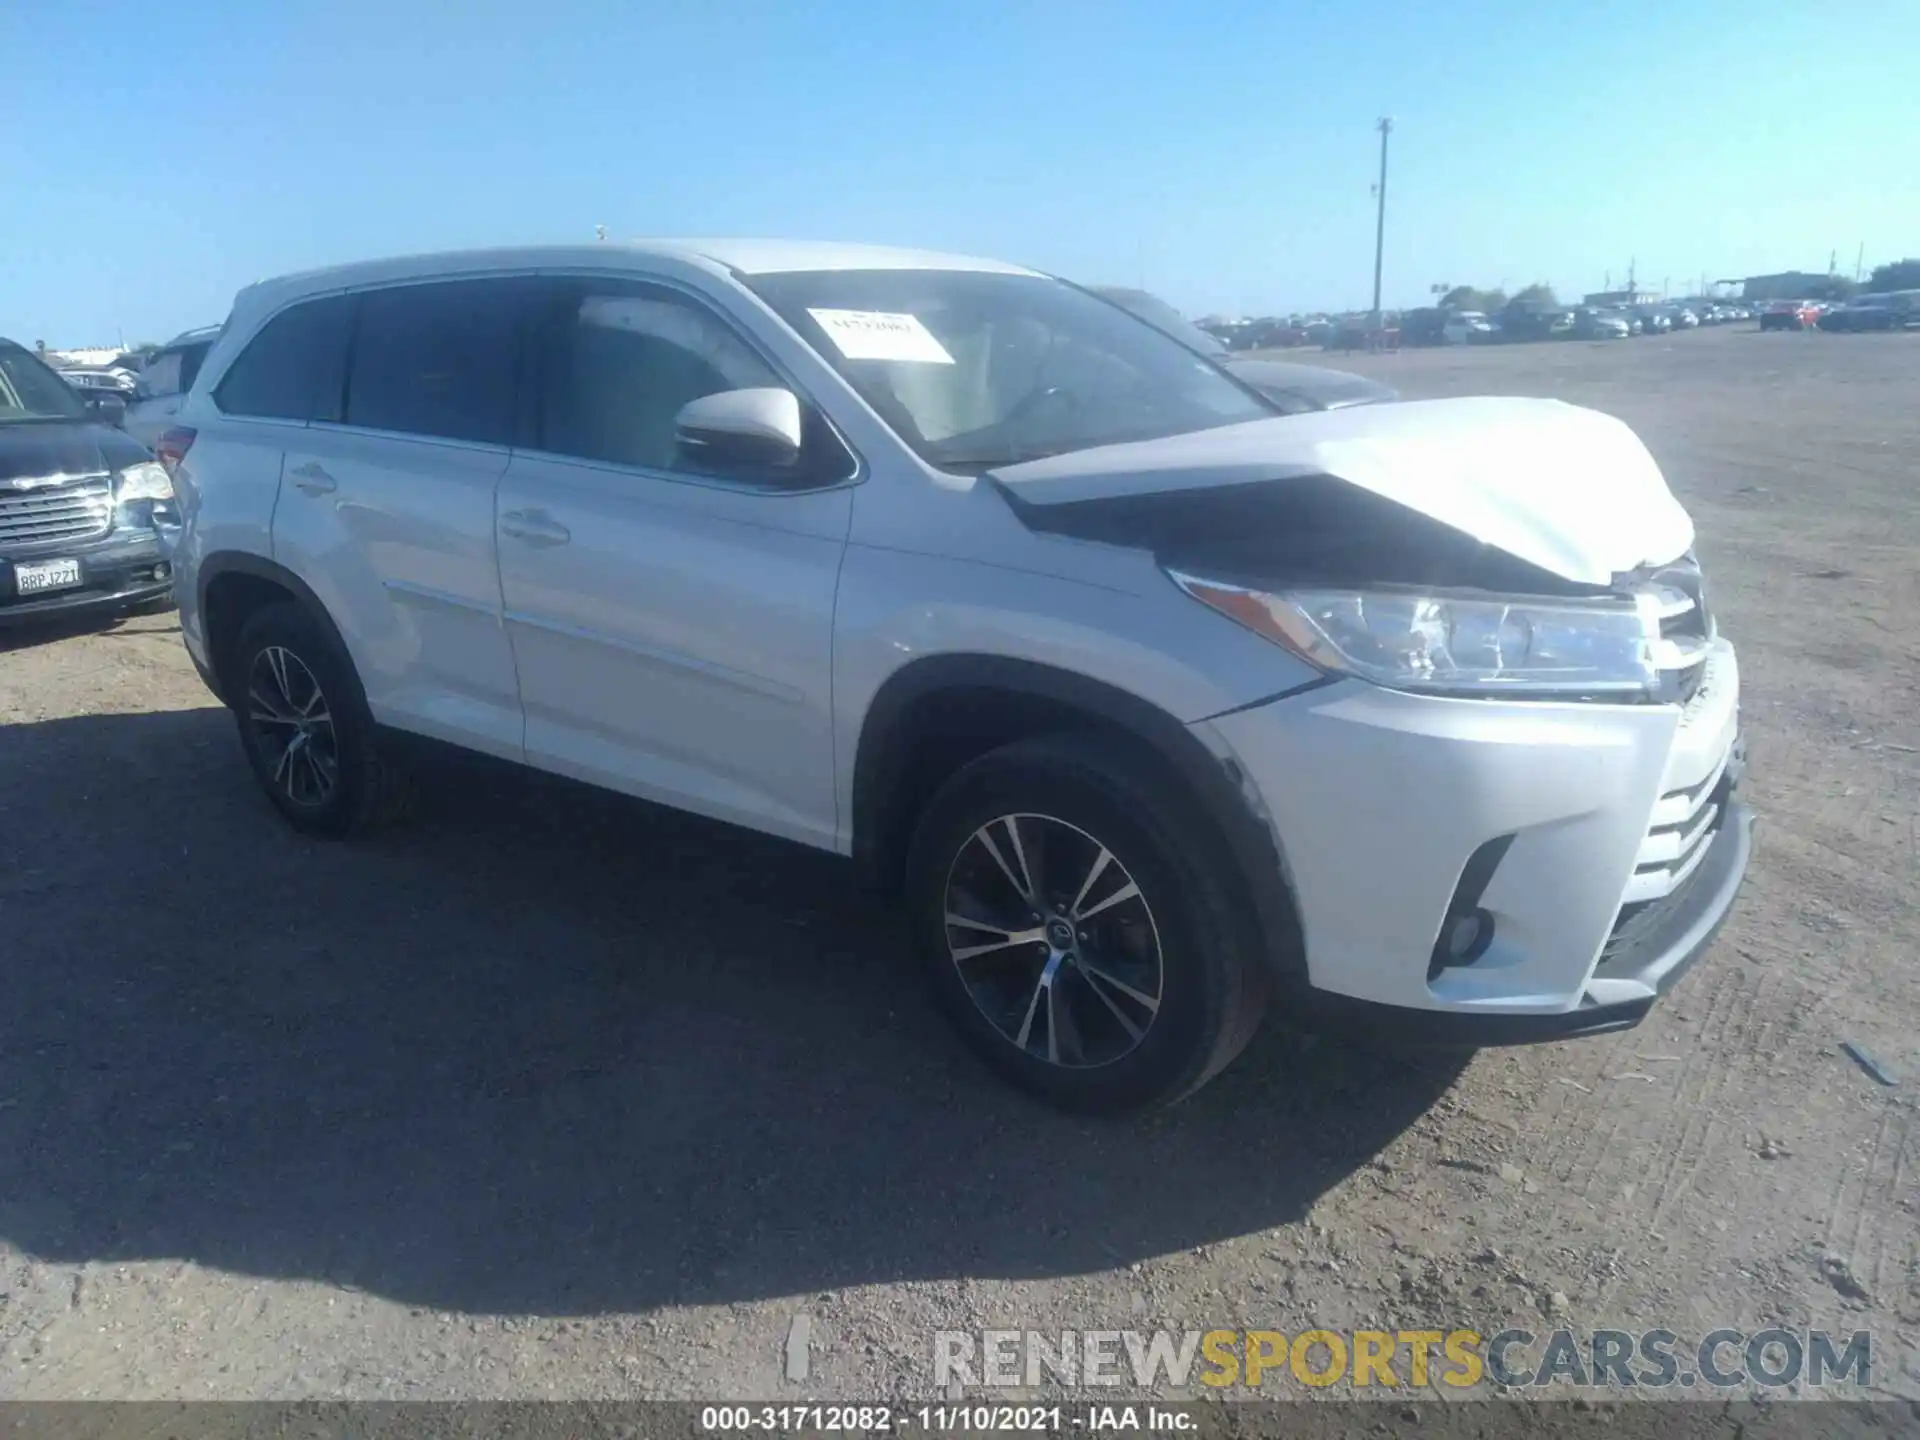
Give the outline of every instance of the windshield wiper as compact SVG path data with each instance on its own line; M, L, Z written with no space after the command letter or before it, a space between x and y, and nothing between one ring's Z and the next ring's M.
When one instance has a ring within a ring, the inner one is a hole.
M1069 444L1043 447L1008 447L996 451L934 456L941 468L985 470L1049 458L1084 446Z

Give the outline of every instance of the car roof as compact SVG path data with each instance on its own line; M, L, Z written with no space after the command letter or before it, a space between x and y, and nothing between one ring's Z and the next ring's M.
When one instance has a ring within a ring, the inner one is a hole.
M159 347L157 351L164 351L195 344L208 343L217 338L223 326L216 324L188 330L177 335Z
M857 270L948 270L1032 275L1038 273L999 261L925 250L823 241L758 239L644 240L567 245L460 250L370 260L280 276L248 286L240 293L251 301L432 276L505 269L621 268L622 262L667 262L724 275Z

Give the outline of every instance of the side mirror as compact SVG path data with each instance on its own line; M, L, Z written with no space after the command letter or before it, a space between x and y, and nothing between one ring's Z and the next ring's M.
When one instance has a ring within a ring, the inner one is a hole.
M735 389L705 396L683 405L676 417L676 441L683 454L700 465L719 470L789 468L799 459L802 443L802 414L799 399L790 391L779 387Z

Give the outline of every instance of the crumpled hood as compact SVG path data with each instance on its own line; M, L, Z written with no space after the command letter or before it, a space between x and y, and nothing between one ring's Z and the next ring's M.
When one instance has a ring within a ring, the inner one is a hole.
M1691 548L1695 529L1644 445L1624 423L1601 413L1548 399L1468 398L1363 406L1264 420L1144 442L1095 448L992 470L989 475L1023 503L1042 506L1329 475L1401 505L1573 582L1606 586L1616 574L1673 560Z
M1229 372L1263 393L1303 396L1322 409L1333 409L1345 406L1393 401L1399 398L1395 390L1367 377L1346 371L1285 361L1251 360L1228 356L1219 361Z

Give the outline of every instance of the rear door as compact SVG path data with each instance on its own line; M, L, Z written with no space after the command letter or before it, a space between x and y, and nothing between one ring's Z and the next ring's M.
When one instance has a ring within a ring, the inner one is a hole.
M286 452L274 525L275 557L308 580L354 645L357 668L378 721L516 759L521 757L521 718L511 650L503 627L494 543L494 493L511 451L528 280L502 276L412 283L357 292L338 391L323 397L312 422Z
M786 474L714 473L676 448L674 417L683 403L718 390L791 384L712 304L681 289L625 278L553 278L546 283L530 446L516 452L498 495L500 582L519 675L529 763L813 844L832 847L836 818L830 693L834 600L850 519L855 459L810 405L801 464Z

